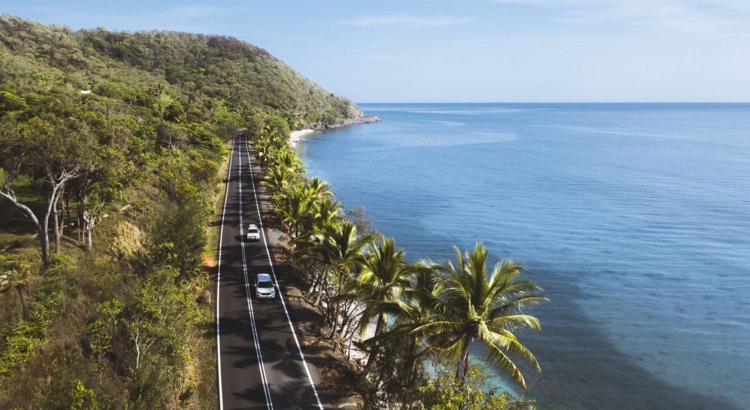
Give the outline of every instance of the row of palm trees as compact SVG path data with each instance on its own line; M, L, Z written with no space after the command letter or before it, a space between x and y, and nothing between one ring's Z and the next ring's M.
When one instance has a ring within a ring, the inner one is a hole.
M329 184L318 179L305 177L303 163L289 146L283 129L262 129L253 140L256 160L264 169L263 184L271 190L274 208L293 244L293 262L309 285L309 292L316 304L324 308L328 339L337 347L351 351L355 336L366 337L358 346L369 354L360 378L382 400L391 391L409 389L425 374L425 363L438 360L453 364L457 378L464 383L469 373L470 359L469 348L475 341L486 345L489 360L526 390L527 384L514 360L519 358L541 372L537 359L515 336L515 332L526 329L540 330L540 322L526 311L547 299L541 295L542 289L530 280L518 277L524 268L508 259L488 268L488 251L480 244L463 253L455 247L455 260L437 263L429 260L408 263L403 250L391 239L385 238L346 218L341 204L336 200Z

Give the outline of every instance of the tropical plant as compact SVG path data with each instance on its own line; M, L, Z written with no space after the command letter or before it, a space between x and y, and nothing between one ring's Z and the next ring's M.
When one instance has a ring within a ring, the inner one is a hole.
M373 337L377 337L385 329L387 317L387 303L394 300L409 283L409 275L412 270L411 266L404 261L405 254L402 248L397 249L394 240L384 238L380 244L369 244L362 262L362 268L355 289L357 296L364 302L365 306L360 323L360 335L364 335L372 320L376 321ZM368 366L378 353L379 346L376 342L371 349Z
M530 280L517 278L523 268L510 260L499 261L491 271L487 269L488 252L481 244L477 244L473 252L467 251L464 255L455 247L456 262L449 261L431 266L441 276L435 291L437 303L432 307L440 316L434 316L426 323L413 329L413 334L424 336L432 346L442 351L445 356L456 358L456 377L464 383L467 379L470 364L469 347L476 339L487 347L489 361L497 365L524 389L528 387L523 376L510 356L520 357L541 373L541 368L534 355L519 341L514 332L525 329L541 330L540 322L533 316L523 313L526 309L547 300L538 293L543 290Z
M351 272L357 265L363 261L363 251L372 238L369 234L359 235L356 227L352 222L346 221L339 224L327 225L322 233L317 234L318 248L324 262L335 274L337 290L334 295L341 295L346 282L351 280ZM339 324L340 302L329 303L328 308L329 312L328 316L331 321L332 329L330 336L331 340L336 336Z
M534 410L536 406L534 400L516 400L508 392L501 392L497 387L487 388L488 371L480 367L471 368L466 381L461 381L447 371L440 371L436 377L426 381L415 389L417 394L411 397L416 397L414 410L483 410L487 409L498 410Z

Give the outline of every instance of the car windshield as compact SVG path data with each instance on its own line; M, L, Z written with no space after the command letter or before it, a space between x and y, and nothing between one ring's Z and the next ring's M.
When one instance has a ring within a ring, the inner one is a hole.
M257 229L253 228L249 228L248 232L251 233L257 233L258 231Z
M266 288L273 287L273 286L272 282L268 281L260 281L257 286L260 288Z

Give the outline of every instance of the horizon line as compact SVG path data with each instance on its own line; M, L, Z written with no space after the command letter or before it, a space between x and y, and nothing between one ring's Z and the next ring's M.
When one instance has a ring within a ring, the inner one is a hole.
M573 101L540 101L536 102L524 101L377 101L355 102L355 104L635 104L656 104L665 105L669 104L676 105L680 104L684 105L697 104L720 104L724 105L735 104L741 105L750 104L750 101L641 101L581 101L577 102Z

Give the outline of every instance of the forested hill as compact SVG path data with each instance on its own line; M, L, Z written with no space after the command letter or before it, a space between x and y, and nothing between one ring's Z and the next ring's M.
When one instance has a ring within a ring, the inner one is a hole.
M111 32L103 28L75 31L65 27L49 26L3 14L0 19L0 83L4 90L15 94L42 91L57 87L87 90L111 98L122 99L134 104L146 104L155 96L166 94L178 101L184 110L196 109L200 111L213 103L221 102L230 110L245 117L257 111L279 115L287 119L292 128L324 126L362 115L361 111L349 100L327 92L264 50L231 37L166 31Z

